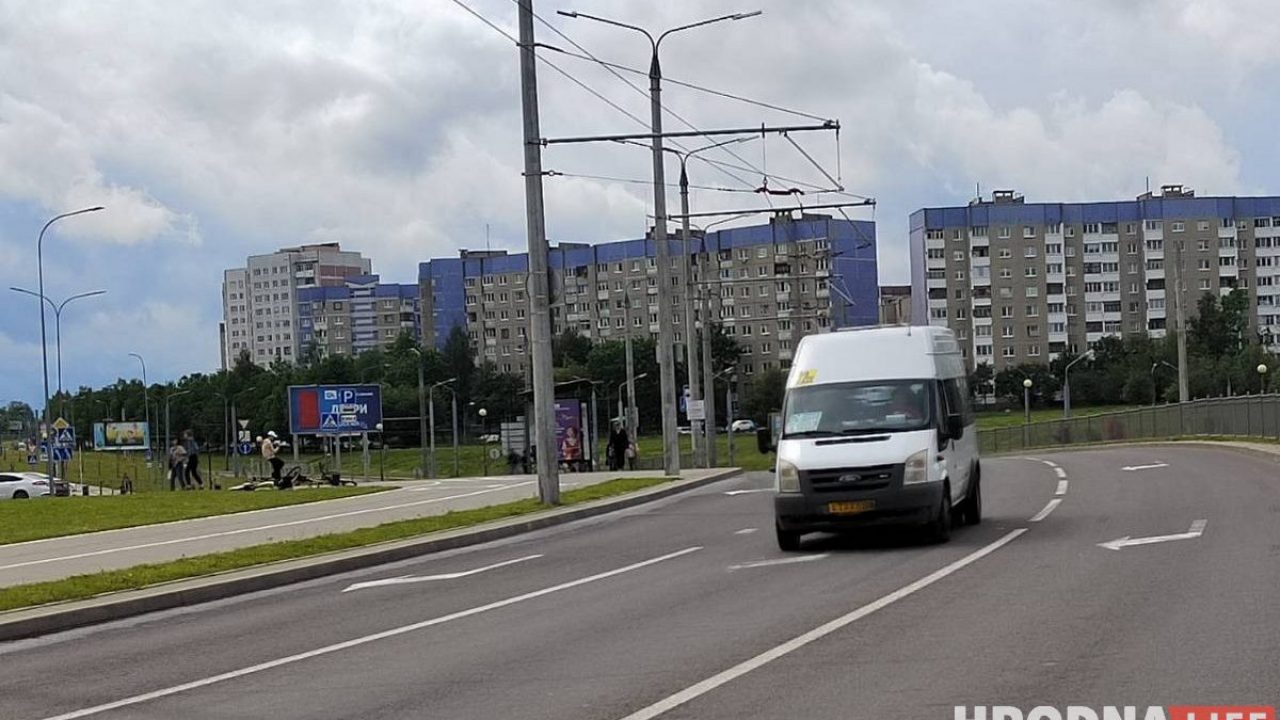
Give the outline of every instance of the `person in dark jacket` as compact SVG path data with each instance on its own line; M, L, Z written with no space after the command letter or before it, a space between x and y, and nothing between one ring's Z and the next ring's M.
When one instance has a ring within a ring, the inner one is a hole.
M621 423L616 423L614 431L611 436L612 459L615 466L613 470L621 470L624 466L630 444L630 439L626 429Z
M183 444L187 453L187 460L186 471L189 484L192 481L202 489L204 486L203 479L199 472L199 444L195 438L193 430L189 429L184 432L183 439Z

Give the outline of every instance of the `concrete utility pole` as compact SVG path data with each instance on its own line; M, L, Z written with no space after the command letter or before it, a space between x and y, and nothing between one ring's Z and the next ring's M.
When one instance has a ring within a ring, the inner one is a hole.
M540 500L549 504L560 504L557 455L554 445L554 387L548 281L548 243L546 238L542 183L543 179L537 94L536 65L532 0L518 0L521 85L529 270L527 291L530 307L530 339L532 359L532 382L535 430L536 460Z
M632 322L630 312L631 307L630 292L624 298L624 321L626 328L624 339L627 397L627 402L625 408L625 423L629 440L633 442L637 441L638 423L638 413L635 398L635 383L636 379L632 346Z
M1188 372L1185 315L1183 297L1182 241L1178 240L1175 245L1175 270L1176 276L1174 293L1175 297L1175 309L1177 329L1177 339L1179 398L1180 403L1189 402Z

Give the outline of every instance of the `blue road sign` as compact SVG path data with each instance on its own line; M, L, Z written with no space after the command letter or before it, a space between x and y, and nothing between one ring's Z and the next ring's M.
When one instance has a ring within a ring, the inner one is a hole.
M294 435L315 434L349 434L373 432L382 420L382 409L380 385L321 385L317 386L294 386L289 388L290 430Z
M61 446L73 447L75 442L75 430L71 427L60 429L56 429L54 433L54 447Z
M71 460L73 455L72 447L55 446L53 449L53 458L55 462L67 462Z
M237 449L240 455L244 455L246 456L252 454L253 450L253 443L249 442L240 442Z

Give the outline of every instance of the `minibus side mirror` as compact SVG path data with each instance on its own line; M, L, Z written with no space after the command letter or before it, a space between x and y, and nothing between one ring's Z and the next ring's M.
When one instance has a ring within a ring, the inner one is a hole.
M949 439L954 440L960 439L964 433L964 419L962 415L956 414L951 414L946 417L946 433Z
M756 433L756 438L758 451L762 454L768 454L776 449L772 436L772 430L768 427L760 427Z

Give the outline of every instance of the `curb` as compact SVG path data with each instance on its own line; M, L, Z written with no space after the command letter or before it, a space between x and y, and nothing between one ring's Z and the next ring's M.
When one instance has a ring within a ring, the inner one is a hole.
M230 597L458 548L481 544L641 505L740 475L742 469L732 468L695 479L681 481L614 498L608 498L572 507L543 511L473 527L434 533L424 538L413 538L293 560L169 583L92 598L0 612L0 642L22 639Z

